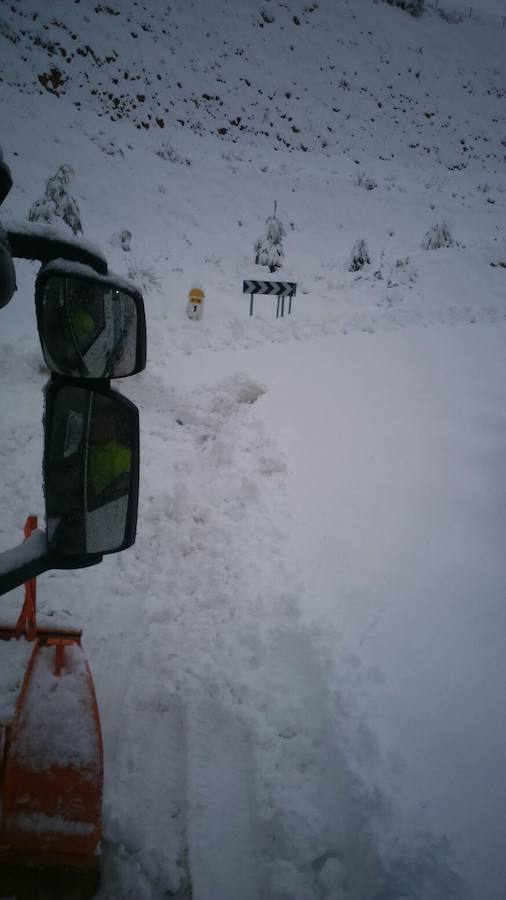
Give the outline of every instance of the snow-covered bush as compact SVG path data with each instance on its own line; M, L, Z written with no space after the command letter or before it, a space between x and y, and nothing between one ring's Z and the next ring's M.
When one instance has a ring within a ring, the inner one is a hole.
M434 224L425 234L422 241L422 247L427 250L438 249L453 246L454 242L451 233L449 224L444 220L440 223Z
M285 229L281 221L276 215L276 202L274 205L274 214L266 219L266 232L263 238L259 238L255 243L254 247L255 255L255 264L262 266L267 266L271 274L282 266L284 259L284 252L282 244L282 240L286 235Z
M123 229L122 231L116 233L112 236L111 241L112 246L119 247L126 252L130 252L131 246L132 235L131 231L127 229Z
M349 271L356 272L362 269L371 262L368 248L365 239L361 238L356 241L352 250L348 267Z
M446 22L450 24L459 24L464 21L464 17L460 11L454 10L446 10L438 7L437 11L441 19Z
M402 283L414 284L417 278L417 269L409 256L404 257L406 258L398 258L395 262L391 270L390 279L394 285L396 280L400 281Z
M274 22L275 18L273 14L264 8L260 11L260 15L262 19L265 23L270 24Z
M47 180L44 196L34 203L29 210L28 217L29 221L52 223L56 219L62 219L72 230L74 234L82 233L82 228L79 208L77 202L68 192L68 186L75 176L75 172L69 164L61 165L55 175Z
M390 5L397 6L405 10L414 16L419 16L424 12L425 4L425 0L383 0Z
M161 287L161 281L153 265L146 264L141 258L140 260L133 260L128 266L127 273L127 277L137 285L143 294L147 294L153 289L159 290Z
M355 181L356 185L370 191L373 190L377 187L377 182L371 177L366 175L362 172L358 172Z
M172 146L169 142L163 142L159 149L155 152L158 157L164 160L190 167L192 162L188 158L184 157L176 150Z

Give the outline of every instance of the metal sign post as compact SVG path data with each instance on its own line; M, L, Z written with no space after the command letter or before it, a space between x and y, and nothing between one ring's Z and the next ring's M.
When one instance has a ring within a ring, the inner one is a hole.
M285 297L289 297L289 301L288 314L291 315L292 299L296 293L297 284L290 282L270 282L251 280L245 280L243 283L243 293L250 293L250 316L253 315L254 294L262 294L273 295L277 297L276 318L284 317Z

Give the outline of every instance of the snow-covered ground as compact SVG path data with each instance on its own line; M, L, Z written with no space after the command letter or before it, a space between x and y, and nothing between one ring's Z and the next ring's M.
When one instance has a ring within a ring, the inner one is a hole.
M24 217L60 164L69 163L77 174L69 189L80 207L85 238L102 247L113 270L139 281L145 292L149 346L147 371L119 386L140 408L142 464L138 535L134 548L81 572L48 573L39 579L40 614L81 626L98 694L106 751L104 874L97 900L158 900L169 895L202 900L504 900L505 787L505 497L506 255L506 29L475 21L449 24L432 9L418 19L373 0L303 2L113 2L106 4L24 1L0 8L0 140L16 184L2 209L2 221ZM0 361L2 391L0 551L17 544L27 514L41 517L42 390L45 380L33 308L34 263L18 263L19 293L1 314ZM299 284L291 316L276 320L272 297L257 297L251 319L242 279L272 277L254 265L253 248L276 201L286 231L284 268L274 276ZM16 697L13 670L24 654L1 645L2 716ZM187 290L198 280L206 292L203 321L186 319ZM424 235L446 220L454 243L439 250L423 250ZM372 263L359 273L347 268L356 239L366 239ZM2 620L14 619L22 596L19 590L2 598ZM124 251L117 235L130 229L132 250Z

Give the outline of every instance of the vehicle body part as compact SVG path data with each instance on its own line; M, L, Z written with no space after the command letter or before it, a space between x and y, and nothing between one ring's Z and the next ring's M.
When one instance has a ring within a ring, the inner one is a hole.
M63 556L80 558L84 556L117 552L131 546L135 540L137 516L139 476L139 431L138 410L133 403L110 389L93 389L72 383L49 383L46 394L45 420L44 485L48 545L50 549Z
M38 327L42 349L46 363L53 372L68 377L95 379L106 379L130 376L142 371L146 364L146 329L143 299L134 284L116 275L99 275L89 267L63 260L56 260L41 268L37 278L35 295Z
M27 641L33 645L11 720L3 723L3 752L0 769L0 890L10 889L9 897L36 898L41 884L50 892L41 896L58 897L61 888L62 896L91 897L98 884L100 869L101 813L103 778L103 749L97 701L90 671L81 643L81 631L38 627L36 616L36 585L34 579L26 584L23 609L15 626L1 628L0 638L7 641ZM27 537L36 527L36 517L30 517L25 528Z

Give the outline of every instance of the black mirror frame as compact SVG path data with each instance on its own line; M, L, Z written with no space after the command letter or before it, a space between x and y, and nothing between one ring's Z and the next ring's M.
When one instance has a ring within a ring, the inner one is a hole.
M88 242L68 235L63 229L49 225L27 222L5 222L4 226L8 236L13 258L36 260L42 263L48 263L56 259L61 259L89 266L99 274L107 274L108 270L107 262L99 248Z
M74 555L60 553L49 548L50 555L60 561L58 568L76 568L91 565L102 560L102 556L120 552L132 546L135 542L137 526L140 470L140 441L139 412L137 406L102 380L71 379L53 375L51 380L45 385L43 480L45 496L47 479L46 469L49 441L52 430L55 392L64 387L79 387L89 392L110 398L127 409L133 425L132 432L132 470L134 474L131 480L131 488L129 496L124 539L121 545L112 550Z
M72 263L70 267L68 261L64 259L55 259L42 266L37 275L35 286L35 300L38 332L42 351L44 356L44 347L42 339L42 312L43 294L46 283L53 276L73 275L83 281L102 284L107 287L119 290L131 297L136 307L137 317L136 351L135 366L134 370L127 375L113 376L117 378L124 378L137 374L146 368L147 345L145 311L143 297L134 284L121 277L110 273L106 275L93 270L88 266ZM73 383L78 380L88 384L94 382L99 383L99 379L80 379L70 376L61 376L70 379ZM102 384L109 378L100 380Z
M0 158L0 205L1 205L9 193L11 189L13 184L11 175L10 170L6 163Z

